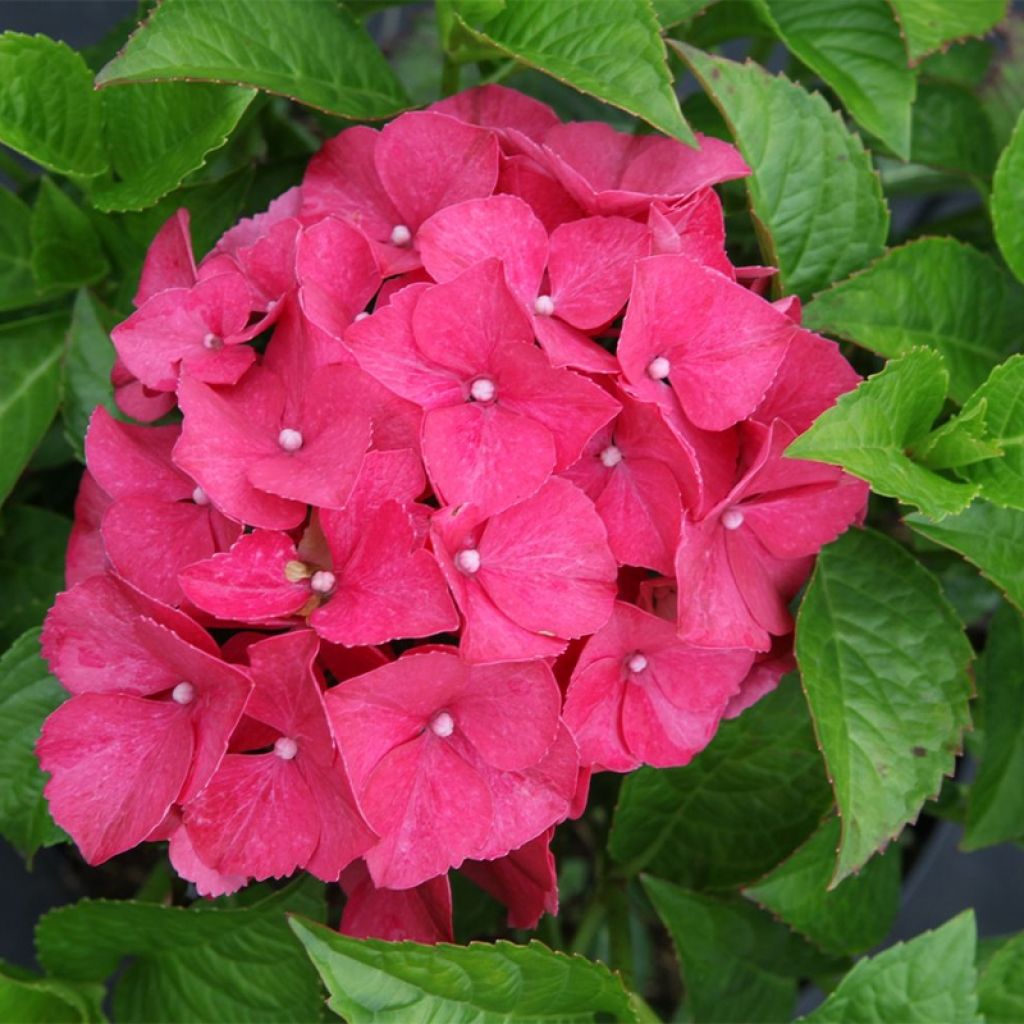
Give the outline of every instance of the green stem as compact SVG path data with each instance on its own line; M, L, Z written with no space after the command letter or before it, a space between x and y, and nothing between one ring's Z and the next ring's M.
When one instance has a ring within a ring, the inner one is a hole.
M632 989L634 978L634 962L628 887L628 882L608 883L605 892L605 900L607 912L611 966L619 970L627 987Z
M493 71L489 74L481 77L480 84L483 85L499 83L509 76L518 66L518 62L512 58L503 62Z
M441 87L443 96L450 96L459 91L460 83L461 66L449 57L445 55L442 66L442 70Z
M606 908L602 897L603 893L599 891L587 908L576 931L570 948L570 952L582 955L586 955L605 920L606 914Z

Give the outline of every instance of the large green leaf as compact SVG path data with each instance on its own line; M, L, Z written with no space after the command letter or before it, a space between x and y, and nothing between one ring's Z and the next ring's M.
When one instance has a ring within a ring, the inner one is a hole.
M54 417L60 400L60 360L62 355L66 317L62 314L52 314L0 324L0 503L6 498Z
M915 98L916 76L907 64L907 52L888 0L769 0L757 0L763 17L771 23L788 49L832 88L855 120L904 159L909 158L911 137L911 106Z
M315 972L287 926L286 912L323 915L323 886L307 878L241 909L222 909L216 904L200 904L187 909L156 904L127 901L86 900L45 914L35 930L39 961L52 973L74 981L102 981L115 971L124 957L133 957L130 966L119 976L114 993L114 1015L117 1020L157 1022L307 1022L319 1020L323 997Z
M1024 279L1024 126L1024 114L1018 121L1008 145L1000 157L993 181L992 215L996 237L1001 251L1007 262L1018 278Z
M43 721L67 697L59 683L50 674L39 652L39 629L33 629L21 636L7 651L0 662L0 716L5 726L0 732L0 832L27 857L31 858L38 848L61 841L65 836L51 820L42 792L45 780L33 751Z
M818 1009L800 1020L809 1024L874 1024L884 1022L907 1024L973 1024L977 1020L976 973L974 962L976 939L973 913L967 910L938 929L926 932L907 943L899 943L874 957L859 961Z
M967 819L962 847L971 850L998 843L1024 838L1024 788L1019 784L1024 772L1024 618L1011 605L1003 604L990 623L984 650L976 666L979 712L984 730L978 755L981 762L976 777L969 790Z
M979 1008L987 1024L1019 1024L1024 1018L1024 934L1018 934L999 948L981 970L978 986Z
M81 56L62 43L41 35L29 36L7 31L0 38L0 111L0 141L48 169L61 174L88 177L102 173L108 166L100 140L100 110L92 85L92 75Z
M652 0L652 5L661 27L667 29L687 21L711 4L714 0Z
M874 491L916 506L935 519L962 510L976 497L979 486L949 480L910 458L905 451L925 437L944 404L948 378L941 355L931 350L918 347L889 362L882 371L863 382L855 391L845 394L787 449L787 456L839 465L869 483Z
M251 86L288 97L306 105L347 118L372 119L391 117L409 104L402 87L362 25L334 0L305 0L301 3L238 3L231 0L164 0L113 61L102 69L96 80L99 85L184 79Z
M457 6L463 27L477 39L577 89L636 115L665 133L688 142L694 138L681 113L673 88L658 22L648 0L617 0L613 3L594 3L590 0L561 0L557 3L538 4L532 0L505 0L504 9L481 24L474 22L465 2Z
M835 866L835 856L840 840L840 820L831 817L793 855L758 882L744 890L747 895L778 918L828 952L837 955L860 953L880 943L886 937L899 909L901 879L899 849L894 845L882 856L871 859L859 874L845 879L834 889L828 889Z
M774 692L734 720L723 723L710 746L686 767L660 770L645 767L625 778L621 791L609 845L612 856L630 872L646 870L694 889L729 888L762 877L811 834L830 804L831 796L806 709L794 679L789 678Z
M935 349L946 358L950 375L950 395L961 403L978 387L1015 342L1015 327L1011 322L1007 280L990 258L969 246L948 238L926 238L892 250L869 268L817 296L804 310L805 326L851 341L891 359L920 344Z
M0 577L4 582L4 601L0 609L0 646L5 647L27 629L40 624L55 595L64 585L64 560L72 521L47 509L16 504L5 509L0 524Z
M351 1024L375 1022L443 1021L447 1024L493 1024L515 1020L574 1022L593 1021L597 1013L623 1023L640 1020L637 1005L618 978L602 964L550 950L537 941L522 946L506 942L427 946L414 943L355 939L294 918L291 925L330 992L329 1006Z
M908 452L915 460L932 469L947 469L964 467L983 460L1003 455L1003 448L988 437L986 423L988 410L986 401L982 398L952 417L918 441L914 442Z
M800 608L796 636L796 654L807 699L835 792L843 829L832 884L855 872L917 816L923 803L938 792L944 775L952 771L969 718L970 680L967 671L973 651L953 610L942 595L937 580L897 543L873 531L852 529L822 551Z
M1008 142L1024 106L1024 15L1018 12L1011 12L1000 27L1000 40L987 74L978 91L983 105L994 131L997 150L1002 150Z
M984 36L1006 15L1008 0L903 0L890 0L905 34L911 58L916 61L951 42L973 36Z
M1024 512L1014 509L1004 509L985 501L979 501L963 512L937 523L917 514L906 516L905 521L912 529L933 541L959 553L980 570L983 576L1000 588L1017 608L1024 611Z
M746 182L767 262L778 266L781 290L806 296L866 265L883 252L889 220L879 181L863 145L819 94L812 94L782 76L773 76L755 64L741 64L711 56L686 45L674 43L726 120L736 142L753 173Z
M106 139L117 181L98 181L91 191L92 202L99 209L109 211L137 210L150 206L181 183L186 176L204 165L207 154L223 145L256 94L254 89L198 83L159 82L124 86L102 91Z
M992 128L975 93L961 84L943 81L924 81L919 84L918 96L913 108L911 161L982 180L991 177L997 155Z
M91 283L104 276L109 268L98 238L86 214L58 187L47 176L40 181L39 192L31 214L30 235L32 245L31 266L37 288L41 293L53 290L67 291L84 284Z
M32 271L31 252L31 214L29 209L17 195L0 186L0 311L22 308L38 302L40 298Z
M794 1008L797 978L827 970L833 964L765 912L738 897L715 897L687 890L656 878L644 878L642 884L671 935L676 949L686 995L687 1018L698 1024L737 1020L750 1024L790 1020Z
M0 961L0 1020L25 1024L54 1024L58 1022L80 1022L90 1024L107 1020L101 1008L106 989L101 984L73 984L46 977L42 977Z

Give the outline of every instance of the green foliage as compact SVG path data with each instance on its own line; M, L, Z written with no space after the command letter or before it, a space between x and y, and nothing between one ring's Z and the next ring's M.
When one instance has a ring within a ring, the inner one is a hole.
M905 549L881 534L854 528L822 551L800 608L796 635L796 654L815 728L833 785L843 828L832 882L836 884L863 865L918 814L924 802L938 792L944 775L951 773L969 717L971 648L954 613L942 596L936 580Z
M997 156L992 128L979 99L972 90L957 82L937 81L924 81L919 84L918 96L913 108L911 159L915 162L970 177L983 182L991 176Z
M319 1019L321 996L312 967L289 930L286 913L323 917L323 886L307 878L240 908L224 909L215 903L183 908L129 901L86 900L52 911L42 918L35 933L39 960L54 976L76 982L100 981L112 973L124 957L133 957L130 966L120 975L114 993L114 1018L123 1021L182 1022L295 1022L303 1024Z
M408 103L403 89L362 25L332 0L306 0L301 4L258 3L241 6L228 0L166 0L158 6L120 54L99 72L98 85L183 79L237 84L262 89L332 114L357 119L387 118L400 112Z
M967 3L949 2L945 0L890 0L903 29L911 58L915 61L953 41L986 34L1005 16L1008 4L1006 0L971 0Z
M579 1022L595 1020L598 1013L624 1023L650 1019L617 977L601 964L553 951L536 941L524 946L508 943L426 946L410 942L393 943L354 939L294 918L291 923L330 992L329 1006L352 1024L374 1021L442 1020L451 1024L474 1022L485 1024L516 1020Z
M660 770L641 768L623 781L609 846L610 854L630 872L647 871L692 889L722 889L754 881L775 866L811 834L832 801L808 716L795 680L791 679L733 721L723 723L709 747L685 767Z
M31 213L29 209L16 194L0 188L0 311L20 308L33 305L41 298L36 285L32 265Z
M1024 934L1019 934L1003 944L981 970L978 987L979 1010L988 1024L1016 1024L1024 1018Z
M99 984L72 984L39 976L0 962L0 1019L25 1024L56 1024L61 1021L88 1024L107 1020L101 1007L106 990Z
M755 64L742 65L677 44L677 48L725 119L740 150L753 171L746 184L766 261L778 266L781 291L806 296L866 265L882 253L888 227L888 211L882 199L880 184L860 140L850 133L820 95L811 94L783 76L772 76Z
M33 753L43 720L67 697L59 683L49 673L39 653L39 629L33 629L21 636L0 659L0 716L5 724L0 736L0 833L30 859L39 847L59 842L65 837L52 821L42 794L44 778Z
M973 1024L977 1020L976 975L974 957L976 939L973 914L965 912L938 929L926 932L909 942L898 944L874 957L859 961L819 1008L800 1020L809 1024L869 1024L893 1021L908 1024L932 1024L938 1020L952 1024Z
M1024 115L1018 121L1008 145L1001 155L995 174L992 202L992 215L997 241L1006 261L1018 278L1024 279L1024 126Z
M105 276L109 268L95 231L87 215L49 177L43 177L31 217L29 234L32 248L30 264L38 293L70 290L84 284L89 284Z

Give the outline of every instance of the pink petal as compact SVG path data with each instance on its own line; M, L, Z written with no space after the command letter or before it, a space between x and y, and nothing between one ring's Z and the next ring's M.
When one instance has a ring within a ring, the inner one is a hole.
M129 372L119 358L115 358L115 362L111 372L111 383L114 389L114 396L118 409L125 415L144 423L150 423L160 418L175 407L176 402L174 393L155 391L147 388Z
M523 155L502 156L496 193L513 195L525 201L549 233L562 224L585 216L585 212L558 181L531 158Z
M319 841L306 869L324 881L334 882L353 861L364 854L379 838L371 831L359 809L340 756L336 756L332 764L328 767L306 764L300 766L316 807L320 823Z
M784 675L796 669L796 663L792 653L793 636L773 638L772 647L770 651L757 656L748 674L741 683L740 689L734 697L730 699L723 717L727 719L738 717L741 713L777 687Z
M375 887L363 861L346 868L341 881L347 897L339 928L342 933L358 938L373 938L388 941L411 941L429 944L454 941L452 921L451 891L447 875L436 876L413 888L398 890Z
M249 880L245 875L224 875L212 869L201 860L196 853L185 827L181 824L171 836L168 851L172 866L179 877L194 883L199 894L209 899L230 894L246 885Z
M233 255L240 249L252 246L269 232L274 225L283 220L297 218L300 213L302 195L300 187L296 186L285 191L270 202L267 210L248 218L244 218L221 236L212 254L215 257L222 254Z
M596 374L618 373L620 369L618 360L583 332L554 317L533 316L533 324L536 337L552 365L556 367L566 367Z
M648 222L652 235L652 254L681 253L696 262L719 271L728 277L734 277L735 273L725 251L725 225L721 201L712 187L700 190L684 203L672 207L658 201L651 205Z
M630 772L639 765L641 759L627 747L621 726L621 714L626 685L622 655L589 660L578 667L574 673L566 696L564 719L578 746L582 764L616 772Z
M431 105L428 109L435 112L445 114L467 123L501 131L506 128L513 128L530 137L538 137L560 120L549 106L510 88L495 84L489 84L465 90Z
M751 531L727 531L724 542L730 569L753 621L770 635L784 635L793 631L793 621L787 605L810 573L811 558L779 559L769 553ZM765 650L769 647L762 642L755 650Z
M172 702L158 702L124 694L87 693L73 697L47 718L37 748L41 768L52 775L44 791L55 821L70 833L88 863L99 863L142 842L163 819L182 788L189 766L194 740L188 710Z
M68 541L65 560L65 580L69 589L90 576L105 572L110 568L103 545L99 527L104 513L111 503L111 499L95 480L87 469L82 476L74 507L74 520Z
M192 252L189 225L189 211L181 207L164 223L151 242L143 264L139 284L132 303L138 308L158 292L173 288L190 288L196 279L196 270Z

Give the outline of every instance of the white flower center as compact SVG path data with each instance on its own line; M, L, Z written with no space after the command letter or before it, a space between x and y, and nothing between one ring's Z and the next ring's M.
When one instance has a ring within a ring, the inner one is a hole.
M467 574L474 574L480 569L481 563L480 553L474 548L468 548L458 552L454 560L456 565L459 570Z
M314 573L310 580L310 586L313 592L322 595L326 595L333 591L336 584L336 577L331 571L321 570Z
M671 365L668 359L663 356L657 356L649 364L647 368L648 376L655 380L663 380L667 378L671 371Z
M631 673L637 674L645 670L649 662L644 655L638 652L632 655L627 662L627 667Z
M195 504L203 506L210 504L210 499L202 487L197 486L192 493L192 499Z
M722 514L721 521L725 529L732 530L736 530L744 523L744 514L739 508L729 508Z
M185 681L181 681L173 689L171 694L172 700L180 705L188 705L194 700L195 694L195 689L192 683Z
M613 444L608 446L600 452L600 460L606 468L612 468L619 464L623 458L621 450Z
M357 314L354 319L356 323L369 318L370 312L364 311Z
M286 428L281 430L278 436L278 443L281 448L288 452L295 452L302 448L303 442L303 437L300 431L290 428Z
M295 740L287 737L282 736L276 740L273 748L274 754L283 760L290 760L294 758L298 751L298 746Z
M452 735L454 728L454 719L448 712L443 711L436 714L430 723L430 730L440 738L446 738Z
M390 239L393 245L402 247L408 246L412 238L412 234L408 226L402 224L398 224L393 227L390 235Z
M534 304L534 310L537 315L548 317L553 315L555 311L555 304L553 298L549 295L544 294L537 297Z
M216 351L222 348L224 343L222 338L211 332L205 335L202 341L203 347L212 351Z
M480 377L473 381L470 387L470 395L473 400L479 402L489 402L494 399L496 392L496 387L495 383L492 379L485 377Z

